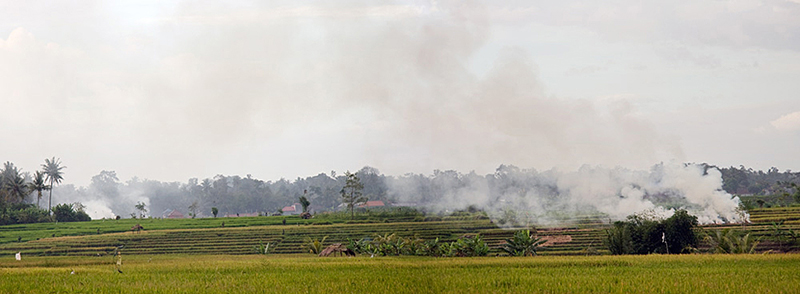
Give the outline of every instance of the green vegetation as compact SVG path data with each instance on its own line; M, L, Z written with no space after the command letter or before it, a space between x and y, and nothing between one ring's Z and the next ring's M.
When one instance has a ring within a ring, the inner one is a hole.
M793 291L800 280L797 265L800 261L800 255L723 255L552 257L528 258L473 258L385 257L329 258L268 255L230 256L132 255L123 251L122 274L116 273L113 257L24 257L19 263L9 256L0 258L1 293L57 293L90 291L94 293L227 293L257 292L280 293L596 293L776 293Z
M534 256L539 246L546 242L540 238L537 238L535 234L531 234L530 229L516 231L512 238L506 239L506 243L500 248L511 256Z
M605 241L612 254L623 254L680 253L691 252L692 248L697 248L698 242L694 230L698 223L697 218L688 214L686 210L678 210L669 218L662 220L647 214L637 214L629 216L627 220L615 222L612 228L608 229Z
M760 241L753 238L749 232L742 232L729 228L727 228L722 230L715 230L711 232L706 232L704 239L709 245L711 253L744 254L754 254Z
M301 205L303 210L301 211L304 213L308 212L308 209L311 203L310 202L305 196L301 196L298 200Z
M350 240L372 242L379 236L395 235L406 239L405 247L432 251L424 254L410 253L416 255L447 256L450 244L463 237L479 234L489 248L488 255L507 254L502 248L512 240L516 230L502 229L479 213L436 216L426 216L409 208L358 213L351 220L349 212L318 214L312 219L303 219L298 216L288 216L179 219L110 219L87 222L19 224L0 227L0 255L21 251L27 255L87 255L108 254L116 246L124 245L128 252L139 254L164 254L179 253L202 254L254 254L252 248L262 242L271 244L271 251L276 254L303 253L304 238L321 239L327 235L326 245L330 243L350 244ZM788 233L800 231L800 207L755 209L746 228L752 240L759 240L756 252L772 251L777 252L796 251L798 245ZM596 222L558 228L539 228L537 237L552 241L537 246L538 255L570 255L607 254L612 252L597 244L609 241L613 235L606 232L607 227L596 218ZM728 228L742 230L741 225L706 225L705 231L722 230ZM695 247L702 252L712 251L710 245L701 238ZM146 229L139 233L132 233L130 228L140 223ZM772 222L781 222L780 235L776 235ZM657 233L655 239L662 247L661 234Z
M55 184L59 184L63 179L63 171L61 171L67 167L61 165L60 159L54 157L51 159L45 159L45 162L42 167L47 179L50 183L50 192L49 199L48 210L52 210L52 195L53 189Z
M346 204L347 208L351 214L351 218L355 217L354 216L354 210L357 205L367 202L367 197L362 196L362 190L364 189L364 185L360 181L357 175L349 172L345 172L346 181L344 186L340 191L343 203Z
M328 237L329 236L325 236L320 239L313 239L309 237L306 237L304 243L304 247L307 252L313 254L317 255L318 254L325 248L324 243Z
M58 222L68 222L87 221L91 221L91 218L84 211L84 207L78 203L73 204L60 204L55 206L53 210L53 215Z
M46 184L45 175L42 171L35 171L33 179L29 184L29 190L37 192L37 199L36 208L40 207L39 203L43 195L42 192L48 190L50 190L50 186Z

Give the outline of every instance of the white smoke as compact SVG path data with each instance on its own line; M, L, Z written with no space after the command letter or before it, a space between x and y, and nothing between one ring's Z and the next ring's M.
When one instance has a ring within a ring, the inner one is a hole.
M739 222L747 219L747 215L739 212L739 199L722 190L721 173L716 169L705 170L704 165L657 164L648 171L592 166L586 165L575 171L565 172L555 169L539 173L534 170L521 170L511 166L501 166L495 174L484 177L465 175L447 176L442 173L434 174L431 184L432 190L439 190L438 195L427 200L430 208L441 211L463 209L472 206L484 209L491 217L503 224L508 221L514 224L558 224L576 220L581 216L601 214L610 220L621 220L630 215L646 211L659 217L669 217L678 209L686 209L690 214L695 215L701 224ZM425 201L408 193L420 190L408 187L412 182L401 180L390 182L390 194L399 201L412 202Z

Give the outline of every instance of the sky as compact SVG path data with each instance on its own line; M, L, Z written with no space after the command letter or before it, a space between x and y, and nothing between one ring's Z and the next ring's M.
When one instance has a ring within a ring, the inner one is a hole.
M371 166L386 174L429 173L436 169L490 174L501 164L513 164L524 168L574 170L583 165L645 169L660 162L706 162L722 166L746 166L758 169L800 170L800 16L800 1L618 1L602 1L339 1L0 1L0 160L12 162L24 171L36 171L46 158L58 157L65 166L64 183L86 186L102 170L114 170L122 181L135 177L165 181L181 181L218 175L249 175L266 180L289 179Z

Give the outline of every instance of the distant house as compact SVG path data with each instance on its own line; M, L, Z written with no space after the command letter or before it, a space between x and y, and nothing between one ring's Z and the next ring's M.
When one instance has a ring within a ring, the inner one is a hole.
M390 204L395 207L415 207L419 205L415 202L397 202Z
M243 213L227 214L223 217L250 217L259 216L258 212L253 212L251 213Z
M184 214L183 214L176 210L168 209L163 212L162 214L162 218L174 219L178 219L185 218Z
M298 203L294 203L294 204L282 208L283 215L298 215L303 212L302 211L302 205Z
M377 200L375 201L368 201L365 203L361 205L359 205L359 207L366 208L376 208L385 207L385 203L383 201Z

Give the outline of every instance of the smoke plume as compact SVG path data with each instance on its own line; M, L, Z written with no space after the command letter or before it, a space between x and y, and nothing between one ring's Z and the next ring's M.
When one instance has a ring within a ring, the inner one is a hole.
M472 207L486 210L494 220L513 225L536 224L555 225L577 220L579 216L602 215L609 220L619 220L636 213L650 212L662 217L669 217L676 209L685 209L703 224L737 222L747 219L747 215L738 213L739 199L722 190L721 173L716 169L707 169L702 165L657 164L648 171L620 168L608 168L586 165L575 171L565 172L555 169L542 172L520 169L513 166L500 166L495 174L482 177L472 174L463 175L455 172L436 172L430 182L434 197L427 199L420 199L420 191L426 189L414 175L407 175L389 183L390 195L399 201L417 204L424 203L435 211L450 211Z

